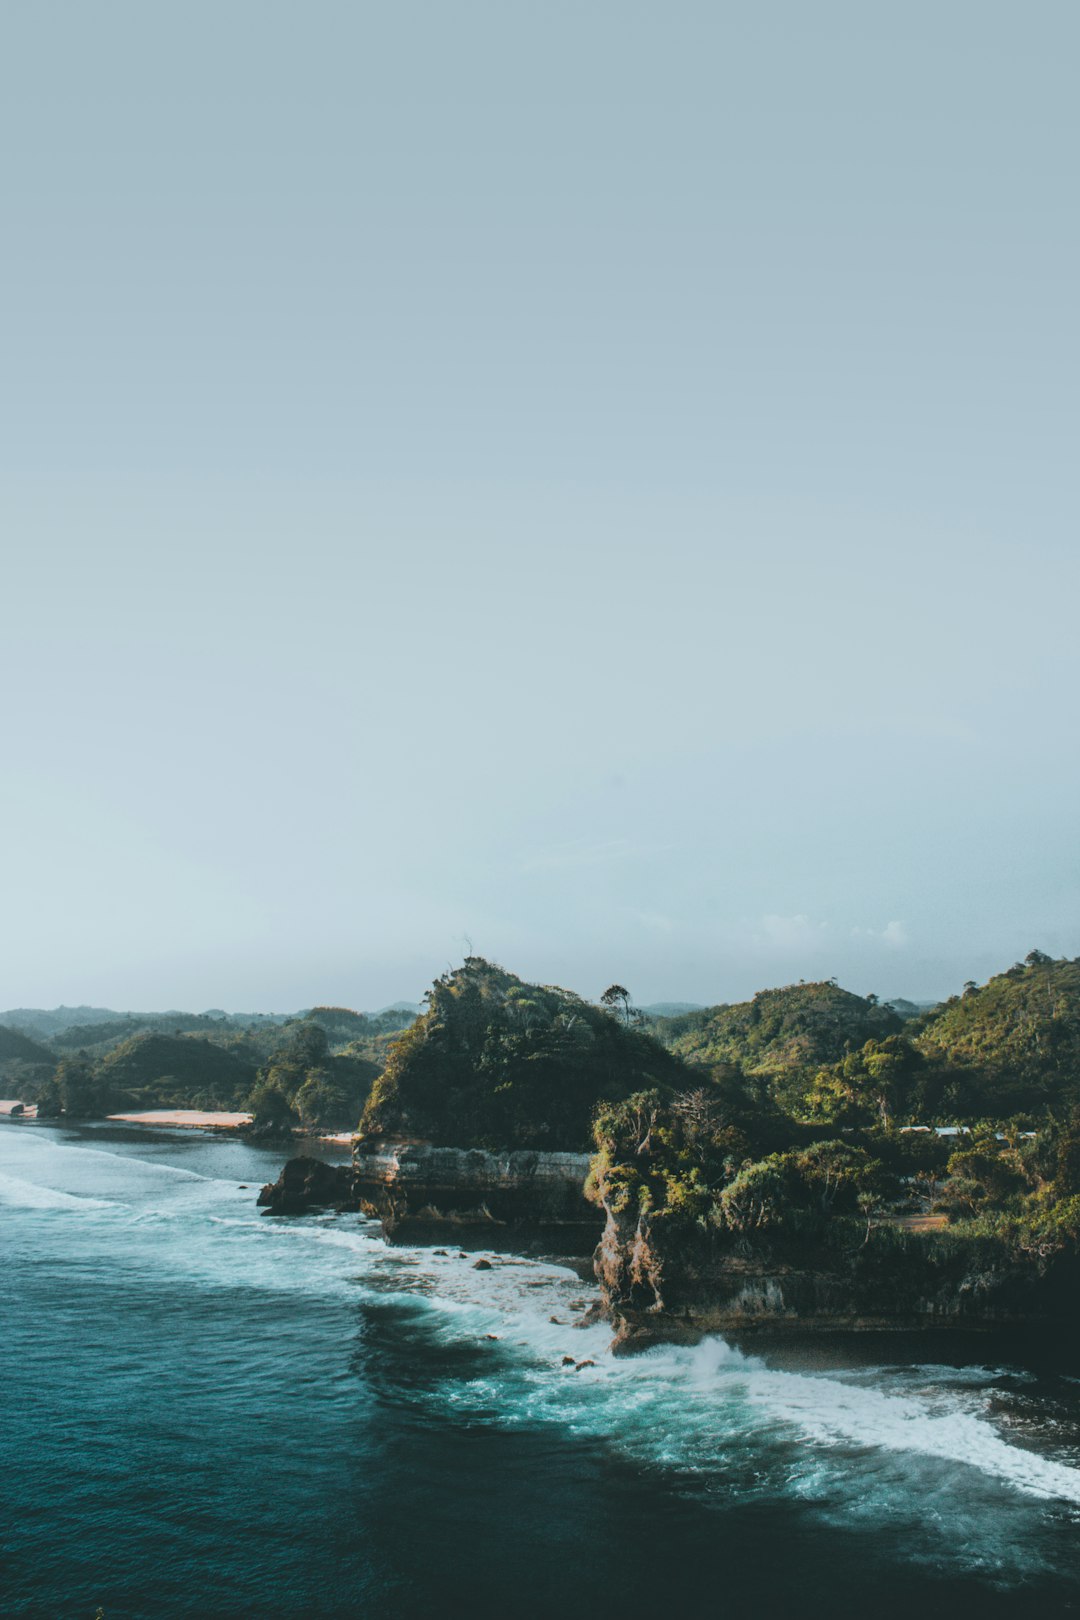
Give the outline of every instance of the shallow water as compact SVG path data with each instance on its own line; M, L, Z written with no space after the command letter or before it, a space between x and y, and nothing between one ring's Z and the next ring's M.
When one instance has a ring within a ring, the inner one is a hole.
M279 1170L281 1153L188 1132L0 1125L0 1326L6 1399L0 1418L0 1586L6 1615L122 1620L187 1616L548 1615L573 1607L636 1617L666 1606L707 1614L951 1616L974 1604L990 1616L1080 1613L1080 1358L1030 1365L976 1362L980 1344L901 1359L899 1341L851 1346L808 1344L748 1355L718 1340L616 1362L607 1355L608 1330L573 1326L592 1290L562 1265L495 1255L489 1272L452 1253L386 1247L373 1224L353 1215L266 1220L254 1208L255 1190Z

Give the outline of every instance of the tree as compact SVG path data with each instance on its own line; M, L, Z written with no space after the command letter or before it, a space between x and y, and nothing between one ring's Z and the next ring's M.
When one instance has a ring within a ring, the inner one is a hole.
M62 1059L56 1070L55 1081L63 1113L70 1117L93 1117L102 1112L100 1088L96 1083L90 1065L80 1057Z
M343 1087L336 1083L331 1073L324 1069L311 1069L292 1100L303 1124L309 1127L325 1126L341 1129L355 1128L359 1111L358 1107L350 1107L349 1100Z
M263 1080L256 1085L248 1099L248 1108L253 1117L253 1124L257 1127L269 1127L286 1131L298 1123L298 1118L287 1097L269 1080Z
M612 984L601 996L600 1003L608 1012L621 1017L624 1023L629 1026L634 1015L629 991L624 987L618 984Z
M272 1061L279 1060L295 1064L305 1069L324 1065L329 1053L329 1040L326 1030L319 1024L307 1018L287 1027L286 1039L273 1055Z

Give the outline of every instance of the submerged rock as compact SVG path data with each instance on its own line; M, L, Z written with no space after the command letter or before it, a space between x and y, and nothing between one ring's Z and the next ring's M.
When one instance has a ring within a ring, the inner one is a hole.
M311 1157L297 1157L285 1163L277 1182L263 1186L256 1203L272 1215L290 1215L303 1213L312 1208L356 1208L352 1172L350 1166L333 1166Z

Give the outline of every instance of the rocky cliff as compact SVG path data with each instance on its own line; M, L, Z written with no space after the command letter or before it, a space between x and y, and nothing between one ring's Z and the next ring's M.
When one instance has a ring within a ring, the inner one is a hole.
M1077 1330L1079 1289L1076 1263L1060 1258L1046 1260L1013 1258L993 1243L960 1242L883 1227L861 1242L857 1235L834 1233L830 1240L709 1232L668 1222L622 1217L609 1209L594 1263L605 1307L615 1329L615 1352L625 1354L660 1342L695 1343L708 1334L744 1335L765 1330L811 1332L1031 1329Z
M435 1146L429 1143L361 1139L354 1152L353 1177L358 1206L381 1219L387 1236L418 1242L479 1239L487 1246L525 1247L577 1256L593 1252L603 1216L584 1196L584 1183L589 1167L589 1154L522 1150L498 1153L485 1150Z

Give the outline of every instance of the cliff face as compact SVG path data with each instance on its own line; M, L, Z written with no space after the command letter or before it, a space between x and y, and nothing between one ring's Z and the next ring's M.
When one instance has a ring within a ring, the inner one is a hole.
M614 1351L625 1354L658 1342L695 1343L707 1334L739 1335L757 1331L838 1332L1077 1327L1077 1275L1073 1263L1010 1260L979 1245L938 1245L932 1240L897 1243L891 1233L862 1245L844 1247L813 1240L713 1233L622 1217L607 1208L605 1229L593 1260L604 1303L616 1331Z
M588 1153L522 1151L500 1152L368 1139L359 1141L354 1152L353 1185L359 1207L382 1220L386 1236L418 1242L481 1240L485 1245L552 1250L569 1255L591 1254L600 1228L601 1213L585 1198L583 1189L590 1162Z

